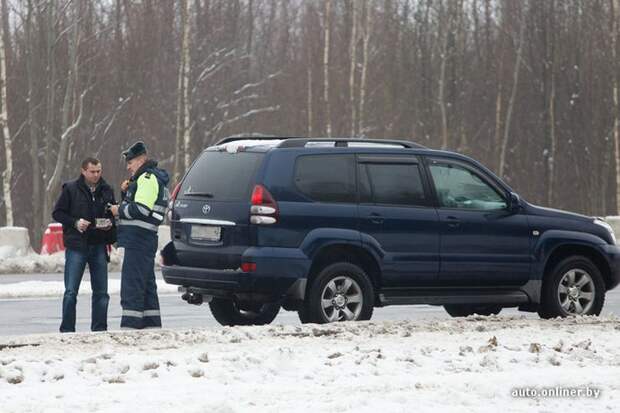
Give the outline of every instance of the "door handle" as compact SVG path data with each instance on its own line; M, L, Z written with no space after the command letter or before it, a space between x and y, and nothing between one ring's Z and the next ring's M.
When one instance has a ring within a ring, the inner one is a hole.
M372 223L377 224L383 224L384 220L384 219L380 214L376 213L371 213L368 218Z
M448 227L448 228L453 229L459 228L461 224L461 221L457 218L452 216L448 216L446 219Z

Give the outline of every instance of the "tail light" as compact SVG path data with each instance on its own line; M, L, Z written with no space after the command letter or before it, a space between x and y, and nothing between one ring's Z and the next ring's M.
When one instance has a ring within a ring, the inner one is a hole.
M175 201L181 186L181 185L179 182L175 187L171 195L170 202L173 203Z
M277 204L272 196L266 188L261 185L256 185L253 190L251 198L251 211L250 221L252 224L267 225L273 224L277 222L279 211Z
M255 272L257 267L256 263L246 262L242 262L240 267L243 272Z
M171 221L172 219L172 210L177 196L181 186L181 183L178 183L175 187L171 195L170 200L168 204L168 211L167 216L168 214L168 220Z

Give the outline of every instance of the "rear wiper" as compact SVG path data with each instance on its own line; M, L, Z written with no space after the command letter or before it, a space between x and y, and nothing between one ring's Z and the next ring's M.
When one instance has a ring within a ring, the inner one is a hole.
M210 193L204 192L186 192L182 195L187 196L198 196L212 198L214 197L214 195Z

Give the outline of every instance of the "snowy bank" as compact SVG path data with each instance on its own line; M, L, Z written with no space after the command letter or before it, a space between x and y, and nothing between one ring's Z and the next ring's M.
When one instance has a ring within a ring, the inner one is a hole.
M62 273L64 270L64 251L49 255L46 254L40 255L34 252L30 246L27 229L14 227L0 227L0 274L21 274L44 273ZM161 225L158 229L158 250L155 261L155 268L159 268L161 260L159 252L170 240L170 227L166 225ZM109 271L120 271L122 265L123 255L123 248L119 249L113 248L110 257Z
M60 281L26 281L16 283L0 284L0 299L31 298L62 297L64 292L64 282ZM163 280L157 280L157 288L159 294L175 293L178 292L178 286L165 283ZM120 294L120 279L108 279L108 294ZM79 295L91 294L92 290L89 281L83 280L80 285Z
M15 256L7 258L0 258L0 274L22 274L45 273L61 273L64 271L65 253L63 251L50 255L40 255L33 252L23 256ZM107 269L111 272L117 272L121 270L124 252L123 249L117 249L113 248L110 257L110 262ZM161 258L158 250L155 260L155 269L160 268Z
M0 274L21 274L44 273L61 273L64 271L65 253L63 251L48 255L40 255L33 252L23 256L16 256L5 258L0 258ZM121 250L113 249L110 258L109 271L120 271L123 255Z
M0 342L0 404L3 412L60 412L64 411L159 412L351 411L360 412L424 411L503 412L530 411L615 411L620 393L620 320L614 317L555 320L528 320L518 317L470 317L445 321L340 323L336 325L241 327L180 331L160 330L60 335L56 334L7 338ZM576 389L601 391L598 397L514 397L513 393L525 387L532 391L548 389Z

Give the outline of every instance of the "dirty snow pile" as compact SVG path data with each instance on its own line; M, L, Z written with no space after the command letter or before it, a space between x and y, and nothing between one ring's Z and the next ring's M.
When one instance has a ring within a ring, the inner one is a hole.
M27 255L19 256L2 256L0 253L0 274L21 274L44 273L60 273L64 272L65 255L64 251L59 252L49 255L39 255L31 250ZM110 255L110 262L108 266L108 271L120 271L122 264L124 253L122 248L116 249L115 247ZM154 268L160 268L161 258L158 250L155 259L155 264Z
M241 327L180 331L158 330L60 335L25 336L0 339L0 404L2 412L158 412L353 411L357 412L430 411L496 412L541 411L616 411L620 390L620 319L615 317L556 320L529 320L519 317L471 317L444 321L343 323L332 325ZM547 389L576 389L600 392L597 397L515 397L514 392L525 388L543 393Z
M56 273L60 273L64 271L65 254L64 251L59 252L49 255L40 255L30 250L28 254L21 256L0 257L0 274ZM110 258L109 271L119 271L121 267L123 255L121 250L113 249Z
M5 299L45 297L62 297L64 293L64 282L60 281L25 281L16 283L4 284L0 284L0 299ZM163 280L156 280L158 293L163 294L178 292L178 286L165 283ZM108 279L108 295L120 294L120 279ZM80 285L79 294L91 294L92 290L89 281L83 280Z

